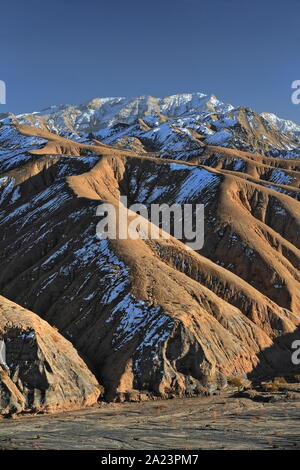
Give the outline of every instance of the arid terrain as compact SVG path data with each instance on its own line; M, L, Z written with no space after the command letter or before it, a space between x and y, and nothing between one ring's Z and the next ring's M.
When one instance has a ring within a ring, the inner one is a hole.
M2 445L44 448L85 446L137 448L142 445L156 448L161 433L170 435L162 445L198 448L271 448L278 445L287 448L296 446L298 402L296 398L264 403L248 397L229 397L227 385L234 384L242 390L260 387L278 388L275 381L289 379L296 390L300 375L300 365L292 362L293 342L300 339L300 201L300 126L267 113L258 114L247 108L223 104L216 97L196 93L171 96L160 99L152 97L96 99L82 106L54 106L41 112L21 115L0 115L0 338L6 345L6 364L0 365L0 409L3 416L25 415L14 421L1 421ZM137 237L140 232L153 226L144 216L144 226L130 224L138 215L123 205L120 196L127 197L128 204L141 203L149 211L152 204L203 204L205 217L204 243L202 248L191 250L186 246L187 239L165 238L165 227L160 225L158 240ZM97 206L108 202L119 215L122 210L128 215L128 236L109 240L97 238ZM28 413L53 412L68 412L61 415L29 417ZM61 435L70 435L68 442L59 443ZM88 407L85 411L70 411Z
M233 398L224 393L219 396L203 398L189 398L140 403L115 404L117 403L104 404L83 410L49 415L23 416L14 420L0 419L0 449L22 450L109 450L164 450L168 449L201 450L299 450L300 446L299 421L300 417L300 402L298 398L291 401L271 402L257 402L244 398ZM298 386L298 396L300 391Z

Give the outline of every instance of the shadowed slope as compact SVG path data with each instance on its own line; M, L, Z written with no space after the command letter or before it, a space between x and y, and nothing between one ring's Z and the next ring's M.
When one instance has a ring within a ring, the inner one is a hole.
M299 205L290 195L263 186L227 169L215 169L173 159L167 159L99 145L87 145L62 138L47 131L23 126L16 126L25 135L44 139L51 142L24 162L15 160L14 168L2 173L4 179L0 212L1 241L0 246L2 270L0 276L0 289L4 295L31 309L61 331L88 359L98 377L104 385L108 399L133 398L134 393L170 397L176 395L199 393L225 385L227 375L249 373L258 363L258 354L279 335L293 331L299 323L299 251L298 247ZM206 218L205 244L200 254L188 250L183 243L173 238L169 240L98 240L95 235L97 221L96 208L100 201L112 203L118 212L120 194L127 195L130 203L141 202L148 206L152 203L204 203ZM55 144L55 157L47 155L51 144ZM90 155L84 158L79 156L88 151Z
M100 394L100 388L96 380L71 344L49 325L35 314L0 296L0 333L6 344L6 360L9 370L0 365L0 413L12 413L24 411L45 411L50 412L80 408L94 404Z

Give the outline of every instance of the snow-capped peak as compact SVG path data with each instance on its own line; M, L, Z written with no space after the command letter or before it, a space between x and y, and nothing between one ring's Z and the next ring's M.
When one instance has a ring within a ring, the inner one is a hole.
M264 112L260 115L276 128L280 131L286 133L290 133L299 134L300 136L300 126L290 120L281 119L276 114Z

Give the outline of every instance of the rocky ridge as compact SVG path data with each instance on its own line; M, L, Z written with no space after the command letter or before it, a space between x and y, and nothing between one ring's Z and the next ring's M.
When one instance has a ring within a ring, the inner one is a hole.
M52 108L51 112L2 118L0 132L0 251L1 255L0 291L2 295L29 309L59 330L83 356L97 378L104 387L106 400L130 400L210 393L225 386L228 377L233 375L245 377L254 373L275 375L279 368L293 371L290 355L278 339L296 333L300 321L299 274L299 138L292 126L286 131L247 108L235 108L199 94L163 100L141 99L125 102L120 99L99 100L76 110L76 120L67 108ZM96 209L101 202L110 202L120 211L119 195L127 196L129 203L142 202L148 209L152 203L205 204L205 243L201 250L189 251L183 241L171 238L165 241L162 230L160 240L99 240L95 234L97 222Z

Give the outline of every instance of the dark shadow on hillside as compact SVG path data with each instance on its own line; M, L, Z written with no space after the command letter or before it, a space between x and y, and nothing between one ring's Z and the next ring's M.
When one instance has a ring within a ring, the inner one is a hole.
M259 362L257 366L248 374L248 378L253 381L283 376L291 376L300 374L300 325L294 332L283 335L275 339L271 347L266 348L258 354ZM299 361L299 364L294 364L292 360L293 356ZM299 345L296 348L296 345L292 346L295 341L299 341Z

